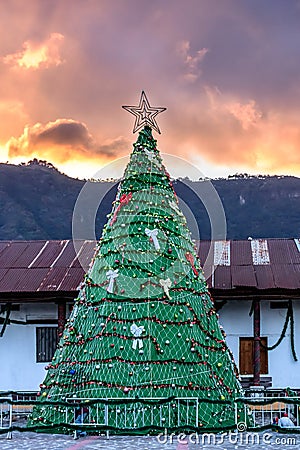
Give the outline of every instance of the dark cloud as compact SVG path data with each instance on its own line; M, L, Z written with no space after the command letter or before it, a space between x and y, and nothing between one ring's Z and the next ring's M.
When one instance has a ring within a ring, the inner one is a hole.
M24 122L20 129L21 117L16 115L16 128L12 135L21 137L9 141L10 156L39 150L45 152L53 144L62 158L72 159L72 145L74 155L105 155L110 158L130 151L132 120L120 107L124 104L137 104L141 90L145 90L152 104L167 107L168 111L158 119L163 134L159 138L160 149L166 153L181 154L190 159L195 155L200 155L212 165L240 165L243 171L299 171L297 120L299 116L300 74L299 44L300 40L300 2L296 0L286 1L262 0L154 0L150 2L134 0L124 2L71 0L46 2L32 0L24 6L18 1L0 3L0 28L2 32L0 43L0 96L2 104L21 104ZM38 65L36 70L26 70L18 65L5 64L3 58L27 49L27 53L51 48L52 63ZM5 144L7 139L6 129L13 130L13 115L9 114L0 131L0 143ZM22 134L25 123L45 123L52 126L27 127ZM72 117L78 120L71 123L52 120L61 117ZM50 36L64 36L61 40L48 41Z
M17 138L11 138L7 144L10 157L39 155L37 156L52 157L56 160L63 162L69 159L84 158L93 158L97 157L106 158L111 158L121 153L128 144L124 138L120 137L110 141L101 144L97 143L89 132L85 124L69 119L60 119L45 125L38 123L31 127L25 127L23 134Z
M55 122L48 124L44 129L39 126L35 133L33 126L31 137L34 145L46 144L65 145L74 146L76 147L81 146L87 149L94 147L94 143L92 138L86 126L79 122L68 120L59 120Z

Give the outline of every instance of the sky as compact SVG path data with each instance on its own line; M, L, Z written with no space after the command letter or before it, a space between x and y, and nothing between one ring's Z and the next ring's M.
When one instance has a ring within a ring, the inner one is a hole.
M218 177L236 173L300 175L300 0L118 0L1 0L0 6L0 162L20 163L35 158L46 160L68 175L80 178L91 178L103 167L108 167L128 155L138 135L132 134L134 119L121 105L138 105L141 91L145 91L152 106L166 107L167 111L156 117L162 135L154 134L162 154L171 154L179 176L189 176L188 164L193 166L205 176ZM186 160L188 165L181 165L176 156Z

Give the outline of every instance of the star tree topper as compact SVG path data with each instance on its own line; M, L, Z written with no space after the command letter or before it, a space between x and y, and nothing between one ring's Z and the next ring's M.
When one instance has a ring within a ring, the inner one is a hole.
M140 102L138 106L122 106L122 108L126 110L135 116L135 122L133 132L134 133L145 126L148 125L160 134L160 130L155 119L156 116L167 109L163 107L151 107L144 91L141 92Z

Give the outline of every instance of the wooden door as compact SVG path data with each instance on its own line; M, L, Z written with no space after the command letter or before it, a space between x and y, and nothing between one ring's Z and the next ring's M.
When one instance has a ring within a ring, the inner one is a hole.
M253 355L254 351L254 339L247 337L240 337L239 356L239 370L241 375L248 375L248 374L252 375L254 371L253 367L254 361ZM260 374L268 374L268 352L262 345L260 349L261 369ZM261 341L264 346L267 346L267 337L261 337Z

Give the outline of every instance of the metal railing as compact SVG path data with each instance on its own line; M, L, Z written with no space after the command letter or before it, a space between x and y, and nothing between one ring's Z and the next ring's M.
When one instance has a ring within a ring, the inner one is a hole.
M66 407L66 423L73 425L80 425L80 430L91 426L97 428L114 424L115 427L130 428L133 422L134 428L140 428L150 426L154 423L162 427L166 428L174 426L174 415L177 419L177 427L189 425L197 427L199 419L199 399L195 397L181 397L175 398L170 402L161 404L145 405L143 401L157 401L164 400L164 398L145 397L140 399L142 402L128 402L115 405L110 403L115 400L120 401L119 397L102 399L108 403L97 403L90 405L95 399L89 398L76 398L72 397L65 400L71 405ZM89 410L84 418L85 409ZM109 431L105 431L108 438L109 436ZM86 407L81 405L86 401ZM76 438L76 430L74 436ZM80 407L77 406L80 402Z
M240 400L242 400L244 410L244 414L248 416L251 423L251 429L256 428L267 427L272 425L277 426L280 419L286 414L291 420L295 429L300 427L300 397L290 397L246 397ZM240 431L245 431L241 428L246 428L246 424L241 424L238 419L238 405L237 402L235 407L236 413L236 419L237 429Z
M12 404L10 403L11 397L4 397L2 398L3 402L0 403L0 431L7 430L7 438L11 439L12 435L11 431L12 421Z
M139 429L156 425L166 429L174 427L174 423L177 427L186 426L198 428L200 403L198 397L181 397L173 398L171 402L164 398L158 398L146 397L132 401L120 402L121 398L104 398L100 399L74 397L66 399L64 405L65 423L69 425L72 430L79 430L85 429L89 432L97 432L105 430L107 437L110 437L107 428L112 426L121 429ZM300 397L265 397L261 395L236 399L235 404L235 422L237 431L246 431L246 429L257 430L278 425L278 421L286 413L294 424L293 429L300 429ZM23 412L25 419L34 405L40 405L40 401L30 400L25 401L23 396L16 398L11 395L6 397L0 395L0 430L4 433L7 429L7 439L12 437L12 425ZM241 422L241 417L246 418L245 422ZM23 429L26 430L26 424Z

